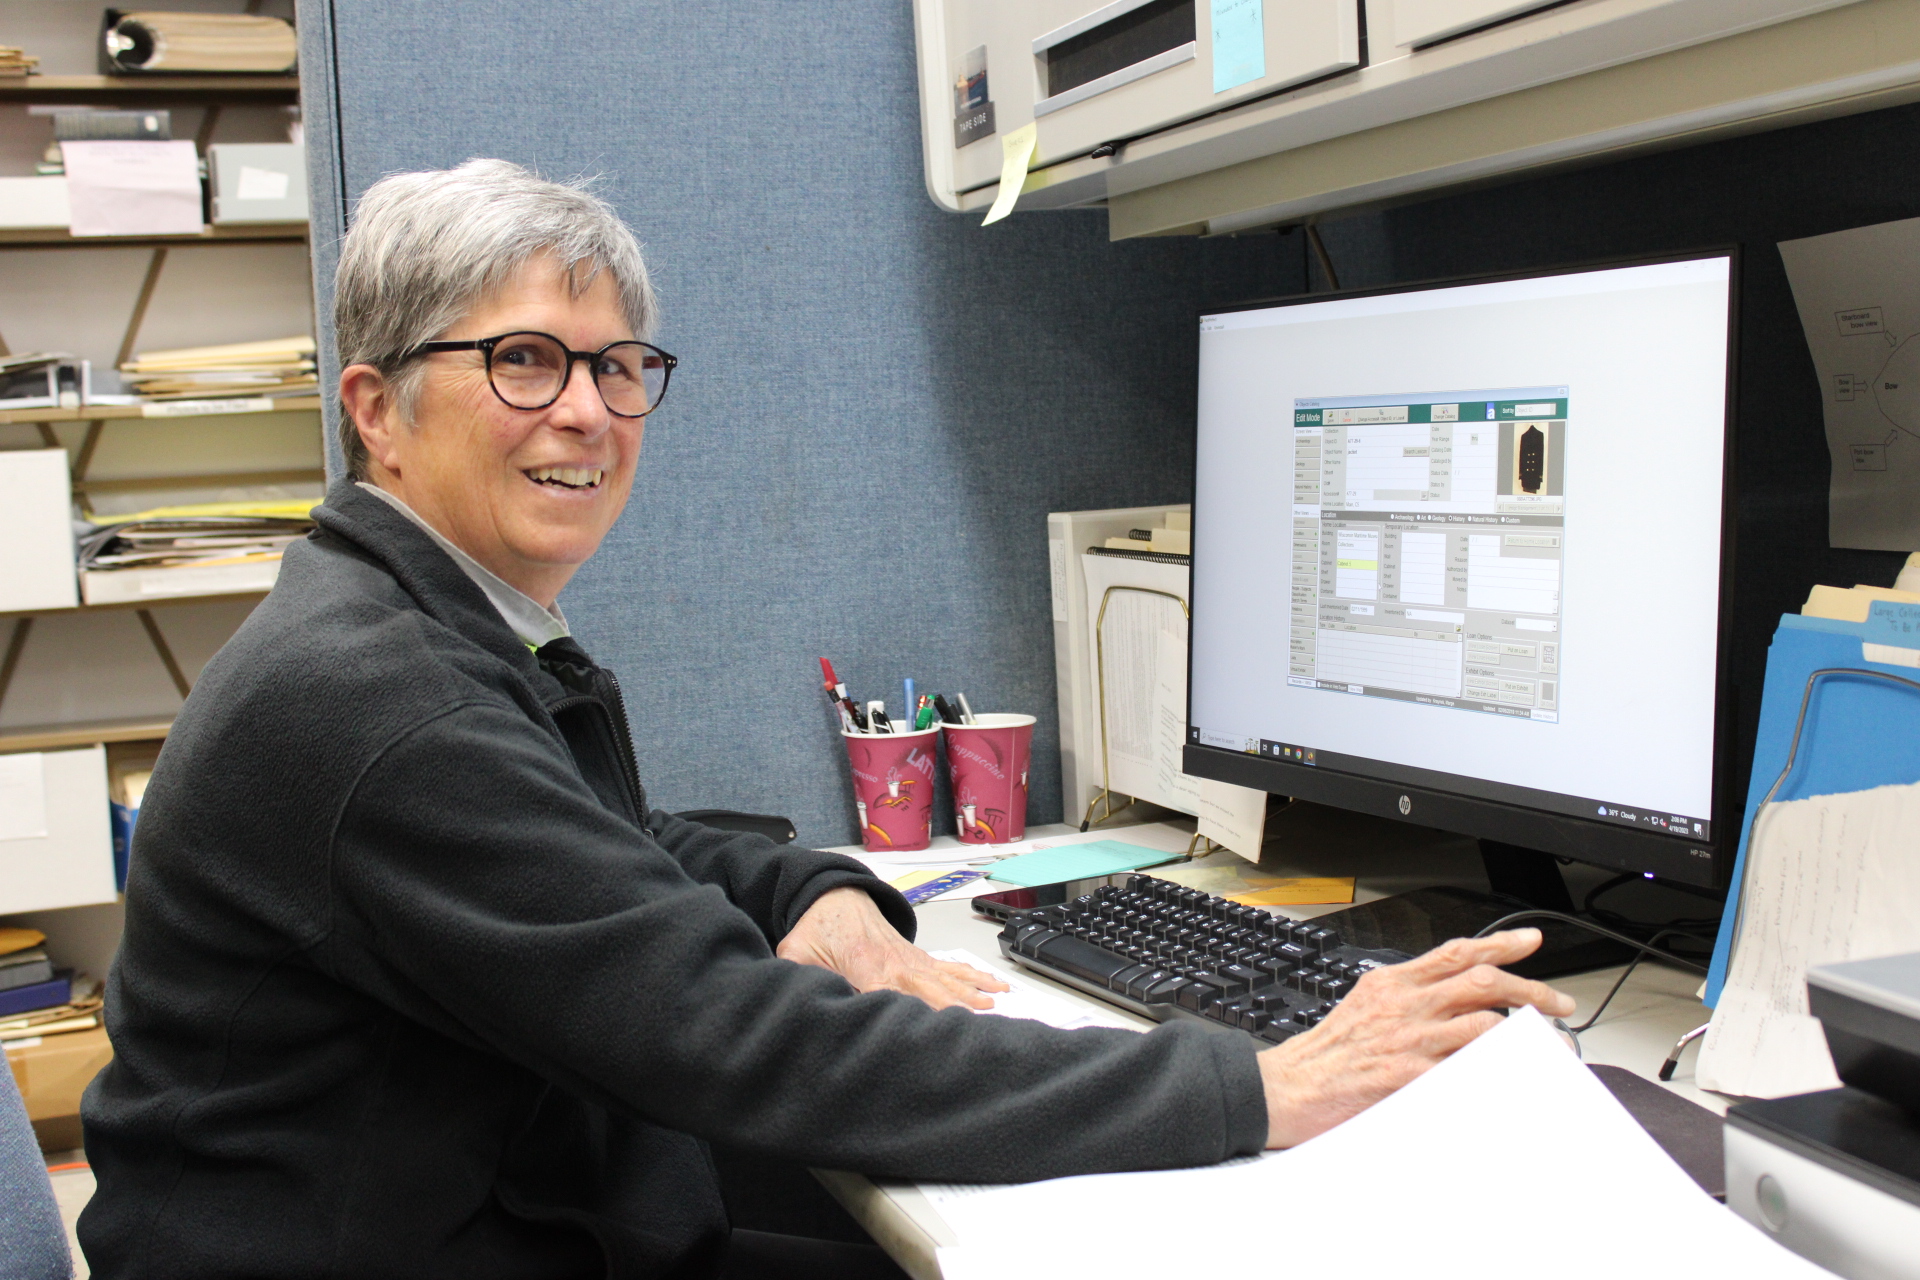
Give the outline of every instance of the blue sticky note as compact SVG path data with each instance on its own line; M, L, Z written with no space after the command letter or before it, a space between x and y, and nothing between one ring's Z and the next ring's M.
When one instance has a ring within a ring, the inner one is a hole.
M1102 841L1040 850L1005 859L988 867L988 874L993 880L1025 887L1031 887L1134 870L1176 859L1181 855L1112 840Z
M1264 48L1264 0L1211 0L1212 49L1213 53L1213 91L1217 94L1261 78L1266 74Z
M1920 604L1884 600L1875 602L1871 605L1868 619L1861 632L1861 637L1865 642L1920 649Z

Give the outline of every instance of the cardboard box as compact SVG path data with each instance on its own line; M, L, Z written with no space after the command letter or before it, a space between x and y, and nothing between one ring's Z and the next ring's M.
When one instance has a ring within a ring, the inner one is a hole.
M81 1098L87 1086L112 1057L112 1049L104 1028L13 1041L5 1053L43 1151L70 1150L81 1146L79 1116Z
M4 548L7 569L0 576L0 613L74 607L78 602L68 456L63 448L0 452L0 548Z
M114 902L116 895L105 748L94 746L88 748L0 756L0 881L0 914Z

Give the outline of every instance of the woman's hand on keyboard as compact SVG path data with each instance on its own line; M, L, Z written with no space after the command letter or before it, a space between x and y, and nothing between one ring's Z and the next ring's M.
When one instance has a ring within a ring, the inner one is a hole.
M776 948L776 956L799 963L817 965L837 972L859 991L890 989L917 997L936 1009L956 1004L981 1009L993 1007L989 993L1008 991L1006 983L967 965L936 960L895 931L865 891L849 886L828 891L816 900Z
M1492 1010L1532 1005L1550 1017L1573 1013L1574 1000L1542 983L1521 978L1495 967L1529 956L1540 944L1540 931L1525 927L1477 939L1455 939L1409 962L1375 969L1365 974L1322 1024L1259 1055L1269 1113L1268 1147L1290 1147L1318 1135L1389 1095L1494 1026L1501 1016Z

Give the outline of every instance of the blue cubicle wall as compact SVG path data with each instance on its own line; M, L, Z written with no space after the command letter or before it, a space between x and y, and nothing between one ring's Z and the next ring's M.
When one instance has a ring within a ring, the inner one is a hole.
M791 815L810 843L849 841L855 832L842 752L820 695L816 656L831 655L858 695L899 700L902 675L935 689L966 689L975 708L1038 713L1032 819L1060 816L1045 512L1186 500L1190 490L1196 311L1206 304L1300 289L1299 238L1108 243L1101 213L1020 216L991 228L934 209L922 184L910 5L894 0L798 5L786 0L429 6L302 0L303 81L310 145L318 150L314 238L322 315L341 205L385 173L499 155L560 178L592 173L645 242L665 304L661 343L683 359L669 400L650 427L630 511L561 601L583 644L620 674L631 703L642 769L656 802L671 808L720 806Z

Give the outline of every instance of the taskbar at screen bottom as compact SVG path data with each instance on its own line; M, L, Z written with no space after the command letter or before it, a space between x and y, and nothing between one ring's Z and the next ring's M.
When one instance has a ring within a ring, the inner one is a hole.
M1236 741L1230 744L1211 739L1199 726L1189 726L1189 744L1239 752L1286 764L1333 770L1390 784L1399 783L1548 812L1703 843L1713 842L1713 824L1709 818L1619 803L1597 797L1579 797L1418 768L1266 739Z

